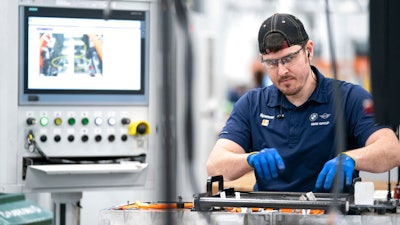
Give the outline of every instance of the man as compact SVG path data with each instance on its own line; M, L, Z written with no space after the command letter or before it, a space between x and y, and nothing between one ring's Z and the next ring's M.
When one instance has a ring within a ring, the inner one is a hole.
M207 171L210 176L221 175L228 181L236 179L254 169L256 178L255 191L327 191L331 190L338 164L341 168L344 188L352 184L353 177L358 176L358 171L365 171L377 173L383 172L400 165L400 145L394 132L389 128L375 124L371 111L364 109L364 105L372 100L370 94L359 86L344 82L326 78L310 63L313 57L314 44L309 38L301 21L292 14L275 14L262 23L258 35L260 58L273 83L273 86L251 90L238 100L209 157L207 164ZM335 101L334 85L336 81L339 88L341 97L338 101L343 113L344 137L337 136L335 126L338 125ZM337 149L339 139L344 140L344 149Z

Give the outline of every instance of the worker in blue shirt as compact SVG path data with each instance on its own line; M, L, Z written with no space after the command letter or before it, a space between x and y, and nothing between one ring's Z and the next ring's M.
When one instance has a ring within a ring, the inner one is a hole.
M336 171L342 171L341 191L352 185L353 179L361 171L381 173L400 165L400 144L391 127L376 125L371 109L364 107L373 100L369 93L358 85L326 78L310 63L313 57L314 43L309 38L301 21L295 16L288 14L274 14L262 23L258 35L260 58L273 84L267 87L250 90L237 101L207 161L207 171L209 176L222 175L226 181L234 180L253 170L256 178L255 191L331 191ZM343 124L345 133L336 136L337 115L334 83L337 84L340 95L339 104L343 111ZM338 151L338 141L342 137L345 148ZM341 165L342 169L337 169L337 165Z

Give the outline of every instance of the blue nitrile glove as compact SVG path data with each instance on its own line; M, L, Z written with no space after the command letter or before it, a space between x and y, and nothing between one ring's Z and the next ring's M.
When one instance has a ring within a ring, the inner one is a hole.
M319 190L322 186L324 190L330 190L335 177L337 166L339 163L340 158L342 161L342 174L344 175L345 183L346 186L350 186L352 183L353 172L355 168L356 163L354 159L344 153L326 162L323 168L319 174L316 183L315 187ZM343 190L343 175L340 180L341 187Z
M265 148L260 151L251 154L247 157L247 161L249 165L253 168L254 168L256 174L258 178L268 180L278 177L278 170L282 172L285 168L285 166L282 158L279 154L278 151L274 148Z

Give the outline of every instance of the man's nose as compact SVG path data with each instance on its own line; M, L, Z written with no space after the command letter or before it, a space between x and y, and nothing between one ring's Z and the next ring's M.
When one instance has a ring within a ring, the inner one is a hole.
M288 70L287 69L285 65L284 66L284 62L281 61L283 60L279 60L278 63L277 67L278 71L278 74L281 75L285 75Z

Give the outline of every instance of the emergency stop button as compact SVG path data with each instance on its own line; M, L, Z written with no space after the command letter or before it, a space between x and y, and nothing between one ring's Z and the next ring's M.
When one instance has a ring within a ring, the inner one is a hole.
M134 122L129 125L128 134L131 135L145 135L150 133L150 128L149 123L148 123L145 121L137 121L135 122Z

